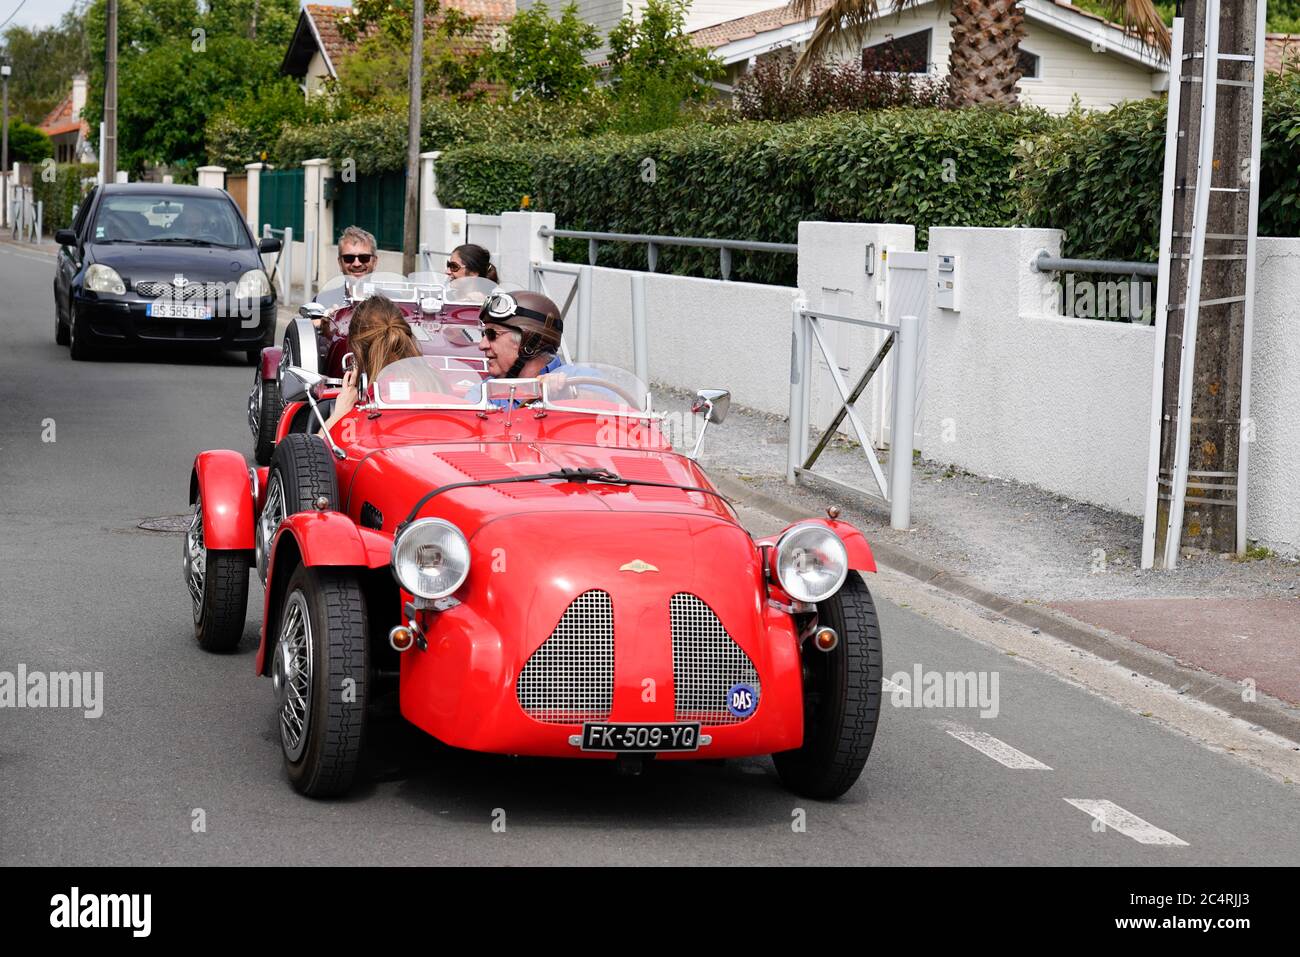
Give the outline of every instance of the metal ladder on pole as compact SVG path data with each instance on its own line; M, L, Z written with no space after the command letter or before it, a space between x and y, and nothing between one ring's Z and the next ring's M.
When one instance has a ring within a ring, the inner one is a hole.
M1233 3L1224 17L1219 0L1195 0L1174 24L1161 227L1151 433L1141 566L1174 569L1184 538L1218 551L1245 550L1247 503L1246 475L1250 440L1249 396L1264 62L1264 0Z

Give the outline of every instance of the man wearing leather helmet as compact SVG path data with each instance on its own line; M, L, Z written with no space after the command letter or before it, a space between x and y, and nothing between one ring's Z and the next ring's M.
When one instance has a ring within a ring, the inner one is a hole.
M564 363L559 355L563 326L558 307L551 299L539 293L528 291L496 292L481 306L480 319L485 327L478 347L488 361L488 371L491 378L534 378L553 372Z

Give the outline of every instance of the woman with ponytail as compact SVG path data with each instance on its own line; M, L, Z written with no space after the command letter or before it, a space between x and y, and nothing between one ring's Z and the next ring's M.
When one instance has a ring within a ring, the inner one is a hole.
M468 277L481 277L495 283L500 282L495 265L491 263L489 250L477 244L464 244L457 247L449 254L446 266L446 275L450 281Z
M402 359L419 357L421 353L410 327L399 308L386 296L376 295L363 301L352 314L348 331L350 347L355 359L351 368L344 374L342 387L326 424L326 430L330 429L354 408L358 400L358 377L363 371L372 384L385 366Z

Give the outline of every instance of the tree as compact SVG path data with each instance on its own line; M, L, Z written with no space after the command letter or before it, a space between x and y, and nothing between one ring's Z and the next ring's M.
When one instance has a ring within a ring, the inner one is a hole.
M82 15L76 8L65 13L57 25L46 27L28 27L14 24L3 33L4 46L14 71L10 79L10 114L32 123L38 123L69 94L71 76L89 69L89 55L84 36Z
M955 105L988 103L1010 106L1018 104L1018 83L1022 74L1018 67L1019 45L1024 36L1023 15L1017 0L950 0L950 23L952 30L949 66ZM791 0L790 9L799 16L818 18L814 32L798 63L802 70L846 40L860 46L874 22L882 16L880 0L834 0L822 11L822 0ZM1126 31L1169 55L1170 35L1153 0L1092 0L1092 6L1105 16L1123 25ZM922 0L892 0L888 12L899 13Z
M36 127L22 121L11 119L9 126L9 150L10 162L37 163L54 155L53 143L49 136Z
M694 45L684 29L689 0L648 0L638 20L629 9L609 34L609 60L613 82L620 93L635 93L653 86L666 85L689 99L702 99L708 92L707 82L721 75L722 65L708 50Z
M598 70L587 60L587 54L600 46L600 35L596 28L581 19L575 2L564 7L558 20L551 17L546 7L540 3L519 11L494 39L492 51L488 56L490 75L516 93L533 95L546 99L573 101L595 88Z

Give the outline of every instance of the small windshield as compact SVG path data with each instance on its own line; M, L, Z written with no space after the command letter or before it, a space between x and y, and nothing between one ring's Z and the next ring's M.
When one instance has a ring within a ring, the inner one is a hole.
M204 245L237 248L249 245L246 229L240 220L232 203L223 197L179 194L167 195L133 192L105 195L97 211L92 241L149 244Z
M602 414L644 414L650 412L650 392L647 386L632 373L615 366L595 363L566 364L546 378L546 402L548 407L573 411L590 411Z
M447 408L470 407L478 404L482 372L468 362L448 357L422 356L399 360L384 367L372 384L373 395L379 408Z
M398 275L377 272L365 278L351 282L349 286L349 297L354 301L360 301L376 295L383 295L395 302L417 303L427 299L434 299L441 303L445 289L441 283L423 282L412 282Z
M482 304L495 291L499 288L498 284L488 279L481 277L462 277L451 282L446 289L445 298L447 302L471 304Z

